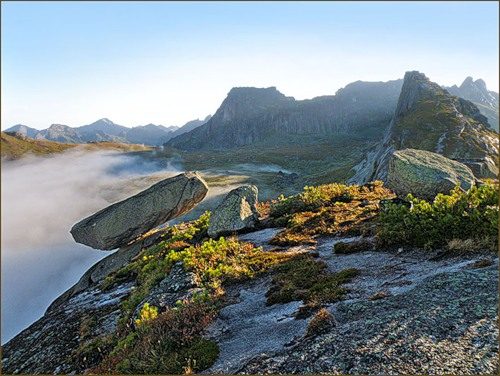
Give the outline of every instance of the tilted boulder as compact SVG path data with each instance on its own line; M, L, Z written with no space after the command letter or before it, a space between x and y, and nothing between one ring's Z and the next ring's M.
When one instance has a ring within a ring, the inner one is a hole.
M205 197L208 191L207 185L198 174L190 172L166 179L135 195L112 205L84 219L73 226L71 233L76 242L84 244L96 249L111 250L127 244L149 230L192 209Z
M208 230L208 236L213 237L252 228L257 224L259 216L256 208L258 193L257 187L253 185L243 185L229 192L212 214Z
M459 185L462 189L466 190L470 188L474 185L476 180L473 173L470 168L461 163L447 158L439 154L423 150L409 149L402 149L394 152L390 158L388 169L387 182L386 186L391 189L399 196L406 196L409 192L414 196L431 200L439 193L449 193L455 186Z

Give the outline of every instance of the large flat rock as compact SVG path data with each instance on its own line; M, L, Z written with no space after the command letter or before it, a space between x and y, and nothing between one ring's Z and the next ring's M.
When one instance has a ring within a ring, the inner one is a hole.
M84 244L96 249L111 250L127 244L141 235L153 228L164 223L169 220L187 212L203 200L208 191L208 187L201 177L197 173L188 172L160 181L149 188L131 197L107 207L75 224L71 230L72 235L76 242Z
M413 194L414 196L431 200L439 193L448 193L457 185L466 190L470 188L474 184L476 180L470 168L459 162L447 158L439 154L423 150L409 149L394 151L390 159L387 180L387 186L400 196L405 196L409 193Z

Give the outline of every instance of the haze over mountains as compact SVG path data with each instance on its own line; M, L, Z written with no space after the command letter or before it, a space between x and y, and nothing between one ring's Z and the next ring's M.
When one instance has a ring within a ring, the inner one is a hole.
M369 152L364 160L355 167L356 174L349 181L360 183L375 180L385 180L387 173L388 161L393 151L408 148L431 151L462 162L470 167L478 177L496 177L498 173L498 134L491 129L487 117L483 115L475 104L462 98L454 96L437 84L432 82L422 73L414 71L405 73L404 82L394 116L389 125L382 140L375 149Z
M486 86L486 83L481 79L474 80L469 75L460 86L454 85L451 87L444 87L451 94L468 100L474 103L487 118L490 124L495 130L499 131L499 121L498 117L499 105L499 94L493 91L489 91Z
M210 153L214 151L232 153L232 150L250 147L258 149L265 154L279 147L301 149L323 141L340 150L322 149L315 158L326 159L336 151L335 167L340 170L351 171L344 175L355 183L384 178L387 158L395 149L412 148L432 151L466 163L481 177L497 176L498 168L498 135L493 129L498 129L498 94L487 90L484 80L467 77L461 85L444 88L428 79L423 73L407 72L404 79L382 82L370 82L356 81L337 91L335 95L318 97L306 100L296 100L281 93L274 87L265 88L239 87L231 89L214 116L192 121L179 128L151 124L130 128L116 124L105 118L88 125L74 128L56 123L41 132L20 124L9 129L31 138L71 143L109 141L144 144L156 146L165 145L167 150L175 150L185 153L197 152ZM347 156L357 141L359 158L356 162Z
M166 142L171 138L189 131L203 124L211 118L208 116L203 120L193 120L180 127L172 126L167 127L160 125L150 124L130 128L117 124L106 118L102 118L91 124L78 127L71 127L67 125L57 124L53 124L48 128L43 130L39 130L20 124L11 127L5 132L16 132L30 138L68 143L78 143L108 141L159 146Z
M388 82L355 82L338 91L335 96L322 96L307 100L296 100L281 93L275 87L265 88L240 87L232 89L215 114L204 126L170 140L166 145L184 150L211 149L223 149L263 142L286 142L287 137L291 135L328 136L339 134L352 134L372 136L383 131L390 120L401 89L402 79Z

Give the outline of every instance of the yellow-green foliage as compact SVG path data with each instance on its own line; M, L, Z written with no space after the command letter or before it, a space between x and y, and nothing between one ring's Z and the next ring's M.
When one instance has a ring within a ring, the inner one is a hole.
M115 348L96 370L100 372L145 373L161 372L166 373L180 373L184 369L198 371L209 367L217 357L218 351L216 344L200 337L201 331L217 311L223 295L223 284L234 280L253 277L258 273L273 267L296 256L296 253L282 252L267 252L248 243L239 242L236 238L227 238L222 237L217 240L206 238L206 231L209 221L209 214L205 213L198 220L185 224L177 225L167 231L166 239L142 252L137 259L113 275L106 284L110 286L118 280L122 281L127 278L136 280L137 287L127 300L122 303L123 310L117 337ZM142 307L139 318L131 325L131 317L136 308L144 299L154 285L167 275L172 266L175 262L182 262L185 268L194 273L204 289L204 293L196 295L189 301L183 302L165 312L161 312L147 303Z
M432 203L408 195L407 199L413 204L411 208L401 205L390 204L381 214L380 219L381 226L378 235L383 244L407 244L420 247L430 248L443 246L452 239L477 239L481 240L485 238L495 239L496 244L498 237L498 201L499 195L498 184L489 183L478 187L473 187L465 193L458 186L448 195L438 194Z
M145 303L141 309L139 316L139 318L135 320L136 327L144 324L151 320L155 319L158 315L158 308L154 306L150 306L150 304L149 303Z
M139 326L136 331L123 339L116 348L99 366L92 369L92 373L100 374L105 373L164 374L183 374L187 368L195 372L206 369L217 359L219 351L217 344L201 337L202 332L213 319L216 313L216 305L211 302L193 301L179 304L175 308L171 308Z
M167 256L172 251L178 251L190 246L191 243L203 238L206 234L210 217L210 213L206 212L194 221L173 226L166 230L162 241L155 245L143 250L136 260L128 264L116 272L107 277L103 282L101 286L102 289L108 289L118 283L122 283L125 281L135 280L137 285L135 289L128 299L122 302L123 315L120 322L122 327L130 325L130 317L136 308L147 295L153 286L167 276L175 260Z
M291 257L288 253L265 252L260 248L256 248L252 244L240 242L235 238L227 238L222 237L217 240L209 239L200 245L192 246L181 251L170 251L167 257L173 262L182 261L185 267L193 271L199 279L202 285L215 291L219 290L225 281L253 277L256 273L269 268L278 263Z
M371 230L370 220L376 216L379 210L378 203L380 199L390 198L394 196L388 189L384 188L382 182L373 182L362 186L354 185L349 186L335 183L316 187L306 187L302 193L286 198L282 197L271 206L271 216L280 224L286 225L287 229L276 236L270 243L282 246L300 244L310 244L315 242L315 237L319 235L328 235L339 233L362 234Z
M129 151L144 151L152 149L141 145L115 143L113 142L103 142L84 144L75 144L63 143L45 140L38 140L27 138L21 138L10 135L4 132L1 132L1 157L10 160L17 159L28 154L33 154L39 156L45 156L62 152L75 147L79 147L84 150L89 151L105 149L106 150Z

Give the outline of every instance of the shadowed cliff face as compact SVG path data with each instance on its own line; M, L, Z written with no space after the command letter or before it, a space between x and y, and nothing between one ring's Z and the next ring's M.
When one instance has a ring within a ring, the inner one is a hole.
M291 135L331 136L341 134L361 134L367 137L379 138L394 112L402 84L401 80L384 82L355 82L338 91L334 96L324 96L311 99L298 101L279 92L275 87L265 88L233 88L212 118L205 124L193 130L168 141L165 145L182 150L215 149L234 148L261 142L274 143L282 143Z
M40 317L52 300L77 281L90 266L109 253L94 250L74 242L69 233L71 226L82 218L100 209L139 191L159 180L179 172L167 163L161 165L135 157L106 152L86 153L79 151L71 151L52 158L30 158L2 164L2 306L2 344L36 319ZM150 177L144 176L154 172L158 173Z

